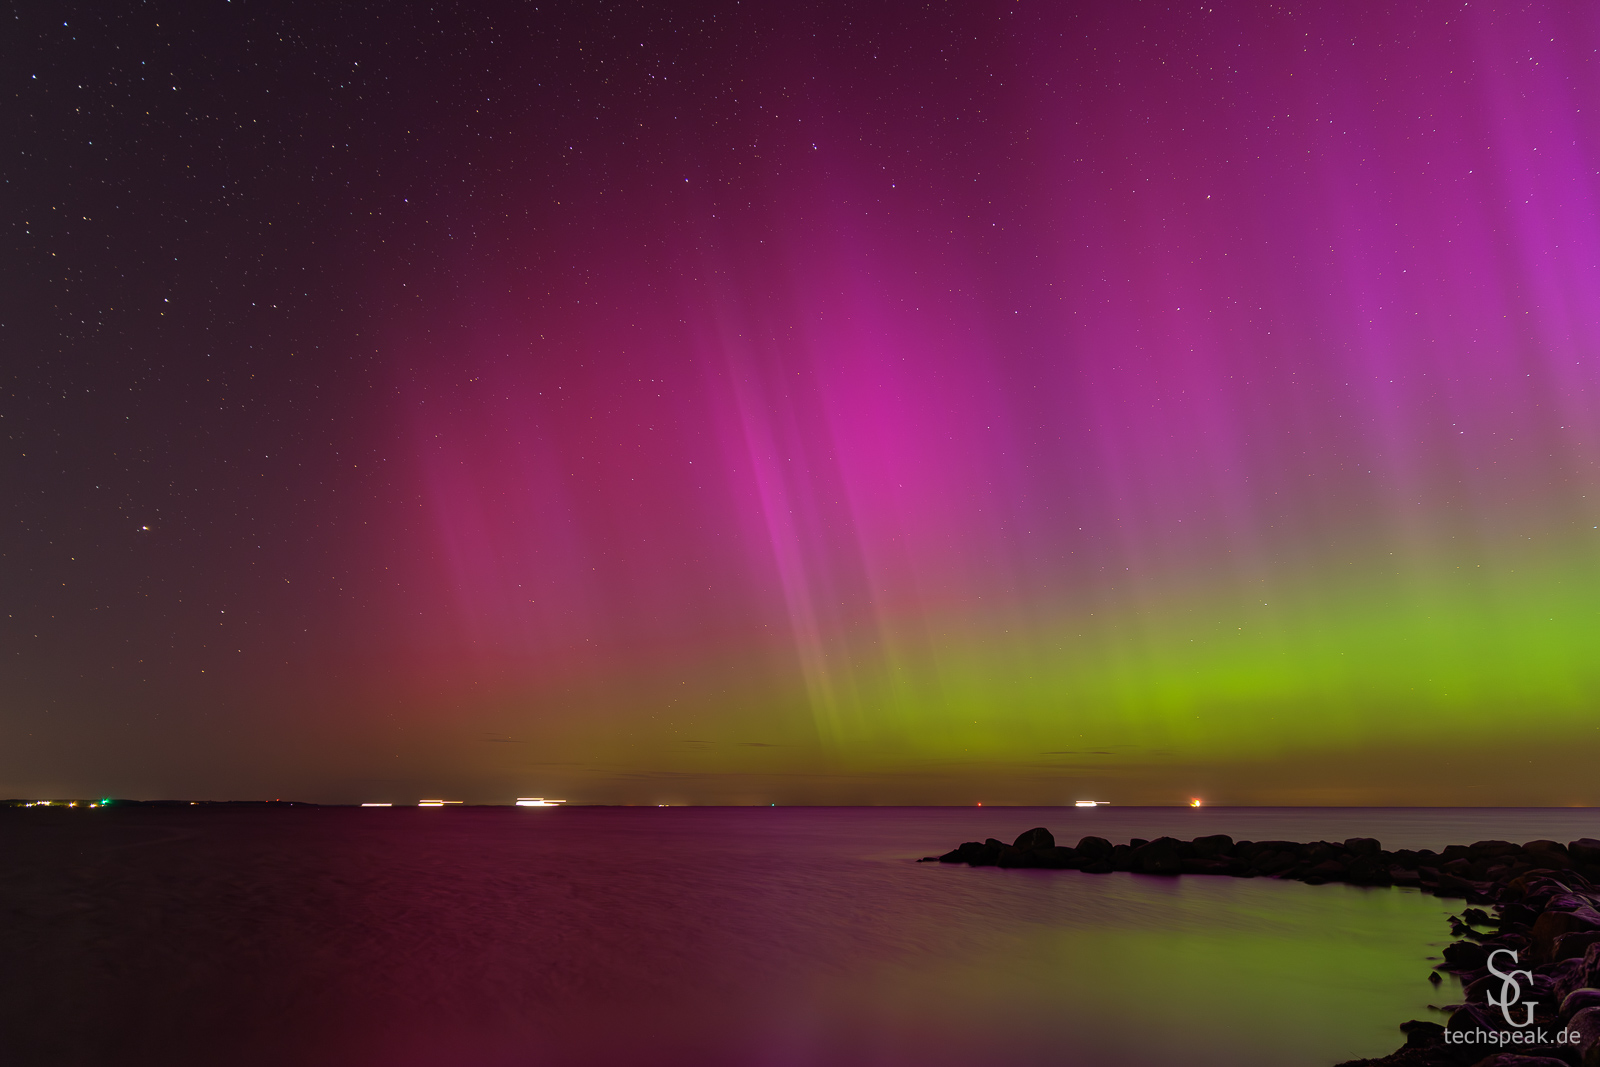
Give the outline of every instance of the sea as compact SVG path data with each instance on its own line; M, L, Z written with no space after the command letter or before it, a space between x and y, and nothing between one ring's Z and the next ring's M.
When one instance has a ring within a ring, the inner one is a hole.
M1228 833L1237 839L1335 840L1370 835L1389 848L1435 848L1482 839L1600 838L1600 812L1588 809L752 808L231 808L227 807L0 810L0 1065L357 1067L588 1065L1023 1067L1027 1065L1320 1067L1395 1050L1404 1019L1445 1019L1438 1007L1461 999L1459 984L1428 982L1460 903L1406 890L1246 879L994 869L916 862L962 843L1047 826L1059 841Z

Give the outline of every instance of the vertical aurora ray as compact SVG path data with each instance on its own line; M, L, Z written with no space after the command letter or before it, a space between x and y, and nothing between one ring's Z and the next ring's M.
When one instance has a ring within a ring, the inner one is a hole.
M441 621L406 670L435 694L493 679L455 707L584 747L594 773L768 774L762 742L805 750L783 773L892 773L964 761L1056 777L1416 744L1443 731L1487 747L1536 725L1588 745L1600 682L1600 418L1600 142L1595 13L1553 4L1512 15L1442 5L1405 13L1326 7L1302 15L1135 11L1108 4L1096 13L997 7L907 29L858 22L855 45L769 41L739 65L747 84L728 136L744 155L711 158L708 132L611 193L592 237L544 236L455 270L453 315L474 327L452 348L392 337L429 547L414 563L447 593L414 612ZM700 764L671 747L683 737L723 746ZM605 692L580 710L564 694L587 684ZM949 64L937 46L972 37Z

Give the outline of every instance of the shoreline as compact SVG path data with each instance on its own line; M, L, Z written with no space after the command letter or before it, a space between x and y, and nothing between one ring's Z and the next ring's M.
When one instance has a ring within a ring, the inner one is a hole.
M1474 905L1449 919L1455 937L1428 978L1438 987L1444 970L1462 981L1464 1004L1445 1006L1452 1013L1446 1024L1414 1019L1400 1024L1406 1043L1386 1057L1346 1061L1337 1067L1600 1067L1600 840L1510 842L1491 839L1434 850L1384 850L1376 838L1349 838L1342 842L1236 841L1222 833L1186 841L1168 837L1115 844L1102 837L1086 836L1073 847L1057 846L1048 828L1026 830L1010 845L992 838L917 861L1017 868L1078 870L1090 874L1129 873L1273 878L1319 885L1333 882L1372 887L1401 886Z

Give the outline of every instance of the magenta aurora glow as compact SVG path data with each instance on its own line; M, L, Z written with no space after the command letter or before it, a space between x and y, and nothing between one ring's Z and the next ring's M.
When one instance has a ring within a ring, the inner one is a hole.
M349 145L320 155L314 212L334 233L327 253L283 252L272 285L295 297L271 341L302 377L288 435L302 465L282 479L313 538L281 550L273 591L233 582L237 558L203 550L198 565L219 606L181 607L160 700L192 711L139 719L155 736L119 765L111 726L93 778L67 769L60 725L38 725L29 787L293 791L318 799L567 795L576 801L744 803L1170 803L1593 804L1600 672L1600 107L1600 13L1583 5L1192 7L1007 3L960 8L671 9L549 17L490 7L452 29L406 24L381 46L334 34L318 63L387 105L363 124L331 88L329 128L348 119ZM218 681L200 678L200 636L234 592L251 625ZM218 434L245 456L265 431L251 423ZM161 743L167 729L208 737L203 774L186 742ZM261 218L292 214L285 192L257 190ZM421 85L404 83L407 55L437 55ZM117 689L107 675L68 698L85 707ZM314 259L333 298L291 280ZM48 656L20 689L47 692ZM12 725L48 720L18 705Z

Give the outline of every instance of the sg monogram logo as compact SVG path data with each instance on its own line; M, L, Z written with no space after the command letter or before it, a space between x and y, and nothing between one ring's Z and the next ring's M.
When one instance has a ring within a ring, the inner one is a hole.
M1526 1009L1525 1019L1519 1022L1512 1017L1511 1007L1519 1002L1523 992L1517 976L1526 977L1531 991L1533 980L1533 974L1524 968L1503 972L1496 965L1495 958L1500 955L1509 955L1513 964L1519 961L1517 952L1503 948L1492 951L1488 958L1488 970L1501 980L1500 998L1497 1000L1492 988L1485 993L1488 1004L1499 1008L1508 1024L1515 1027L1526 1027L1533 1023L1537 1002L1522 1002Z

